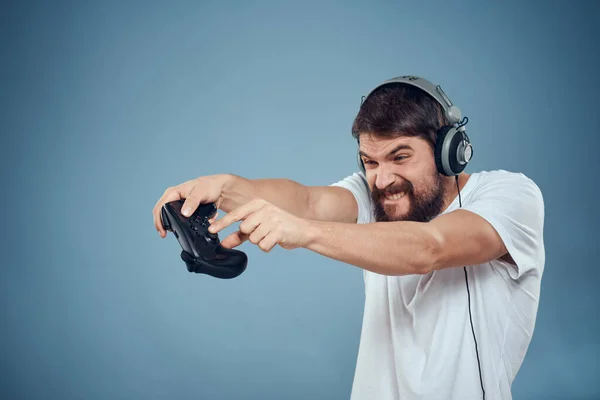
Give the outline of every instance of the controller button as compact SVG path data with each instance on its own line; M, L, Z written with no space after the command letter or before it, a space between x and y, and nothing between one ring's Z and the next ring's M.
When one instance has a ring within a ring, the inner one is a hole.
M208 232L207 234L207 238L208 238L213 241L217 241L218 239L218 235L213 233Z

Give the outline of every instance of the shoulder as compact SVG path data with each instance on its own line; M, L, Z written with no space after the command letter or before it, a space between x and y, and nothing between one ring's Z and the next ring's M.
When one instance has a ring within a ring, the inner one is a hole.
M494 170L485 170L473 173L474 176L477 175L479 184L488 185L496 183L499 184L503 184L510 183L520 185L532 185L537 187L536 183L530 177L525 174L521 172L515 172L502 169L498 169Z
M488 222L496 231L518 269L510 271L512 277L517 278L527 271L537 268L542 268L544 263L544 247L543 236L545 213L543 196L539 187L532 179L523 173L503 170L494 170L477 172L472 174L473 182L463 208L477 214Z
M367 181L365 176L362 172L358 173L356 172L330 185L332 187L340 187L348 190L353 193L358 200L364 201L368 201L369 197L369 189Z
M464 209L471 211L481 216L496 228L504 239L514 237L518 240L529 243L532 247L536 243L541 243L541 236L543 231L545 216L545 207L541 190L533 180L523 173L500 170L484 171L472 174L475 179L466 199Z
M350 175L330 185L330 187L337 187L345 189L351 193L353 198L355 201L358 208L357 213L356 222L361 223L366 223L370 222L371 216L370 191L368 183L364 173L360 172L355 172Z
M331 184L331 186L357 186L363 189L368 189L367 181L364 173L360 172L355 172L340 180Z
M542 191L533 179L521 172L514 172L501 169L487 171L483 170L472 174L476 182L472 190L472 194L471 198L474 200L478 198L494 198L531 203L537 207L544 204Z

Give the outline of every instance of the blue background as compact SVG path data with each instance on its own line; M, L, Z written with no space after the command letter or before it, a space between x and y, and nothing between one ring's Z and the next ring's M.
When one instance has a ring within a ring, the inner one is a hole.
M503 2L495 5L478 2L216 2L3 2L0 7L0 119L2 158L2 240L0 397L26 399L187 399L345 399L349 397L359 341L364 295L361 270L304 250L276 249L267 255L251 244L243 244L251 263L240 278L225 281L188 273L179 257L180 246L172 236L162 240L154 229L151 210L166 188L202 175L231 172L249 178L286 177L308 185L327 185L355 172L355 145L349 130L362 96L382 80L411 73L439 83L470 120L468 130L476 151L468 172L500 168L525 173L539 185L545 197L547 261L536 330L526 358L513 386L515 399L600 398L598 301L598 218L593 199L597 198L600 67L599 3L580 1Z

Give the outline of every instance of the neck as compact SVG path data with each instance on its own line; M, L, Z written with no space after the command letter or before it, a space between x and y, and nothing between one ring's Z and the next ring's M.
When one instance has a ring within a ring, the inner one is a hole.
M453 177L444 177L445 193L444 205L443 209L446 210L458 195L458 191L456 181L456 177L452 176ZM471 175L463 172L458 175L458 184L461 191L466 184L470 176Z

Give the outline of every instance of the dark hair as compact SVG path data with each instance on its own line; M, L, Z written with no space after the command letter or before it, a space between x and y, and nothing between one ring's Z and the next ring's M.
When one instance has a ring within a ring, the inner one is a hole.
M370 134L383 137L398 136L417 136L423 138L433 147L435 146L436 132L444 125L448 123L440 105L432 96L417 87L401 83L392 83L381 87L374 91L362 104L352 126L352 136L358 140L361 134Z

